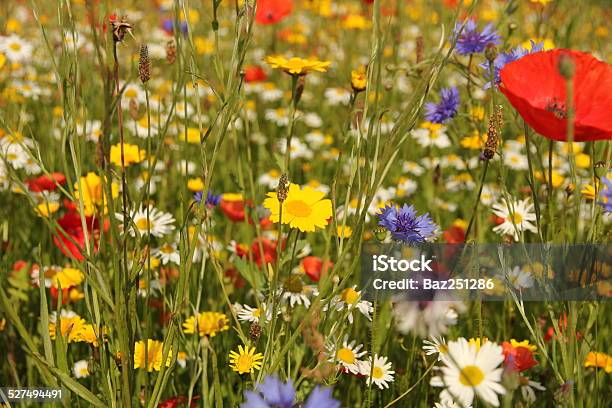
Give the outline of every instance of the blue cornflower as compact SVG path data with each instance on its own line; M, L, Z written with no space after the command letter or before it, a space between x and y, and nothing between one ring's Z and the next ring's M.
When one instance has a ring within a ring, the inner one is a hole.
M456 115L460 101L459 93L456 87L452 87L450 88L443 88L440 93L441 98L438 104L430 102L425 105L426 112L425 116L428 121L435 123L444 123L451 119Z
M531 39L531 49L529 50L519 46L505 53L498 54L493 63L494 85L498 86L501 81L500 78L500 71L505 65L521 58L526 55L544 50L544 42L536 43ZM485 78L488 80L483 88L488 89L492 86L491 82L488 62L484 62L478 66L485 70Z
M605 212L612 212L612 180L606 177L602 177L601 181L605 186L600 193L601 200L599 203L604 209Z
M427 213L417 217L417 212L412 205L405 204L400 208L392 205L384 207L379 215L379 221L378 225L383 227L390 231L393 238L403 241L407 243L423 242L429 238L433 237L438 227L432 220Z
M298 406L295 400L296 392L291 379L284 383L275 375L273 376L267 376L262 383L257 385L255 391L245 391L245 402L241 404L241 408L293 408ZM341 403L333 398L331 388L326 388L316 387L311 393L303 408L339 408Z
M476 23L472 20L468 20L460 34L458 36L456 44L457 52L461 55L466 55L484 52L487 45L491 43L496 45L500 45L500 37L493 28L492 24L487 24L482 31L478 31ZM459 33L462 24L457 24L455 27L455 36Z
M215 195L210 191L208 191L207 196L205 203L208 207L213 207L217 206L221 199L221 195ZM193 197L194 199L198 204L201 203L203 197L203 193L204 192L200 191L196 193L195 193Z

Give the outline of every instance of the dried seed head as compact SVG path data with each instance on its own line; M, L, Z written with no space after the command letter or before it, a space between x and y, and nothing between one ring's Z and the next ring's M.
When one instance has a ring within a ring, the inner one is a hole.
M294 96L293 95L294 100L294 104L298 104L302 96L304 90L305 84L305 76L300 76L297 83Z
M262 332L262 328L261 327L257 322L253 322L250 327L249 330L249 335L250 339L254 342L258 340Z
M116 42L122 42L126 34L130 33L131 35L132 25L127 22L127 16L122 16L121 20L113 19L110 20L110 24L112 28L113 32L113 40Z
M146 44L142 44L140 48L139 63L139 78L143 84L149 81L151 76L151 63L148 51L148 47Z
M418 64L422 62L424 58L424 40L422 35L419 35L416 39L416 63Z
M286 173L283 173L280 178L278 183L277 190L277 198L280 203L284 202L286 200L288 193L289 186L289 182L288 177Z
M168 63L168 64L172 65L176 60L176 51L177 53L176 46L174 40L171 40L167 42L166 47L166 59Z
M503 114L501 105L497 105L495 108L494 113L489 120L488 130L487 135L487 140L483 151L480 159L487 161L492 159L497 151L499 145L500 133L503 126Z

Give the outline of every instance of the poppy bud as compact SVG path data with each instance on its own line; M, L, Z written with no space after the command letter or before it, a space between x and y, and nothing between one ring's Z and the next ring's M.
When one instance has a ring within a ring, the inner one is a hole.
M575 72L575 65L570 56L566 55L567 54L562 54L559 59L558 66L559 73L566 79L570 79L574 76Z
M487 60L491 63L496 59L498 53L494 43L488 43L486 47L485 52L485 56Z
M595 176L600 179L601 178L605 176L608 171L608 166L606 162L604 161L600 161L594 164L594 168Z
M374 229L374 234L376 238L379 242L383 242L387 237L388 234L386 229L382 227L381 227Z
M572 183L570 183L566 186L565 191L568 197L572 195L574 193L575 189L575 185Z
M305 81L305 77L303 76L299 76L298 80L293 98L294 98L294 104L298 104L300 100L304 90Z

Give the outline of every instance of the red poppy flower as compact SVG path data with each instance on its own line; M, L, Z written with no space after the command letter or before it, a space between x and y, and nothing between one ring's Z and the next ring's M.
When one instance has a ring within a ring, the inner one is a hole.
M277 242L266 238L262 238L254 240L251 246L251 250L250 254L252 259L257 265L261 267L262 265L275 262L277 257Z
M443 237L446 243L453 244L459 244L465 242L465 232L466 232L463 228L459 226L453 225L443 232Z
M502 345L504 357L505 357L504 364L509 369L521 372L533 367L538 364L533 356L533 352L528 348L519 346L515 348L510 342L503 342Z
M163 401L158 404L158 408L175 408L187 406L186 405L188 398L184 396L177 396ZM201 397L197 396L193 396L191 401L190 408L194 408L198 406L196 402Z
M612 140L612 123L609 119L609 115L612 110L612 67L587 53L563 49L532 53L506 65L500 70L501 90L527 123L537 132L547 138L554 140L565 141L567 124L566 115L566 82L559 72L559 62L563 55L571 58L575 66L574 86L575 127L574 141Z
M323 262L321 258L314 256L307 256L302 260L301 264L304 271L307 276L314 282L318 282L323 274L327 273L329 268L333 267L333 263L329 261L326 262L325 267L323 266Z
M43 175L36 178L30 179L26 181L29 189L33 192L52 191L56 189L58 184L63 186L66 182L66 178L63 174L58 172L53 172L49 176Z
M245 76L244 78L245 82L249 83L265 81L268 78L265 72L260 66L254 65L250 65L245 67Z
M64 231L58 229L57 234L53 237L53 241L57 248L65 255L79 261L84 260L85 236L84 231L82 227L80 215L75 212L68 212L57 221L59 225ZM94 251L97 250L96 233L99 228L97 220L92 217L86 217L86 222L89 232L89 239L94 241Z
M245 202L241 200L227 200L221 199L219 206L221 210L231 221L236 222L243 222L245 219ZM252 203L249 201L247 201L247 205L251 207Z
M293 0L259 0L257 3L256 18L256 22L263 25L276 24L292 13L293 5Z
M235 269L233 268L229 268L224 271L224 277L229 279L229 280L234 288L239 289L240 289L246 286L247 280L243 279L239 272Z

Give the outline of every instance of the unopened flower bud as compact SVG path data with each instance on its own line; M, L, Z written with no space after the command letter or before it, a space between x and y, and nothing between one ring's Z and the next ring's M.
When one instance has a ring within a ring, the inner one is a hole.
M596 178L600 178L605 177L608 171L608 166L606 162L604 161L599 161L594 164L594 170Z
M564 54L560 56L558 63L558 70L561 75L566 79L570 79L574 76L575 72L575 65L571 57Z
M385 228L381 227L374 229L374 234L376 239L380 242L382 242L386 240L388 233L388 232Z
M485 56L488 61L492 63L496 58L498 53L497 49L494 43L488 43L485 50Z

